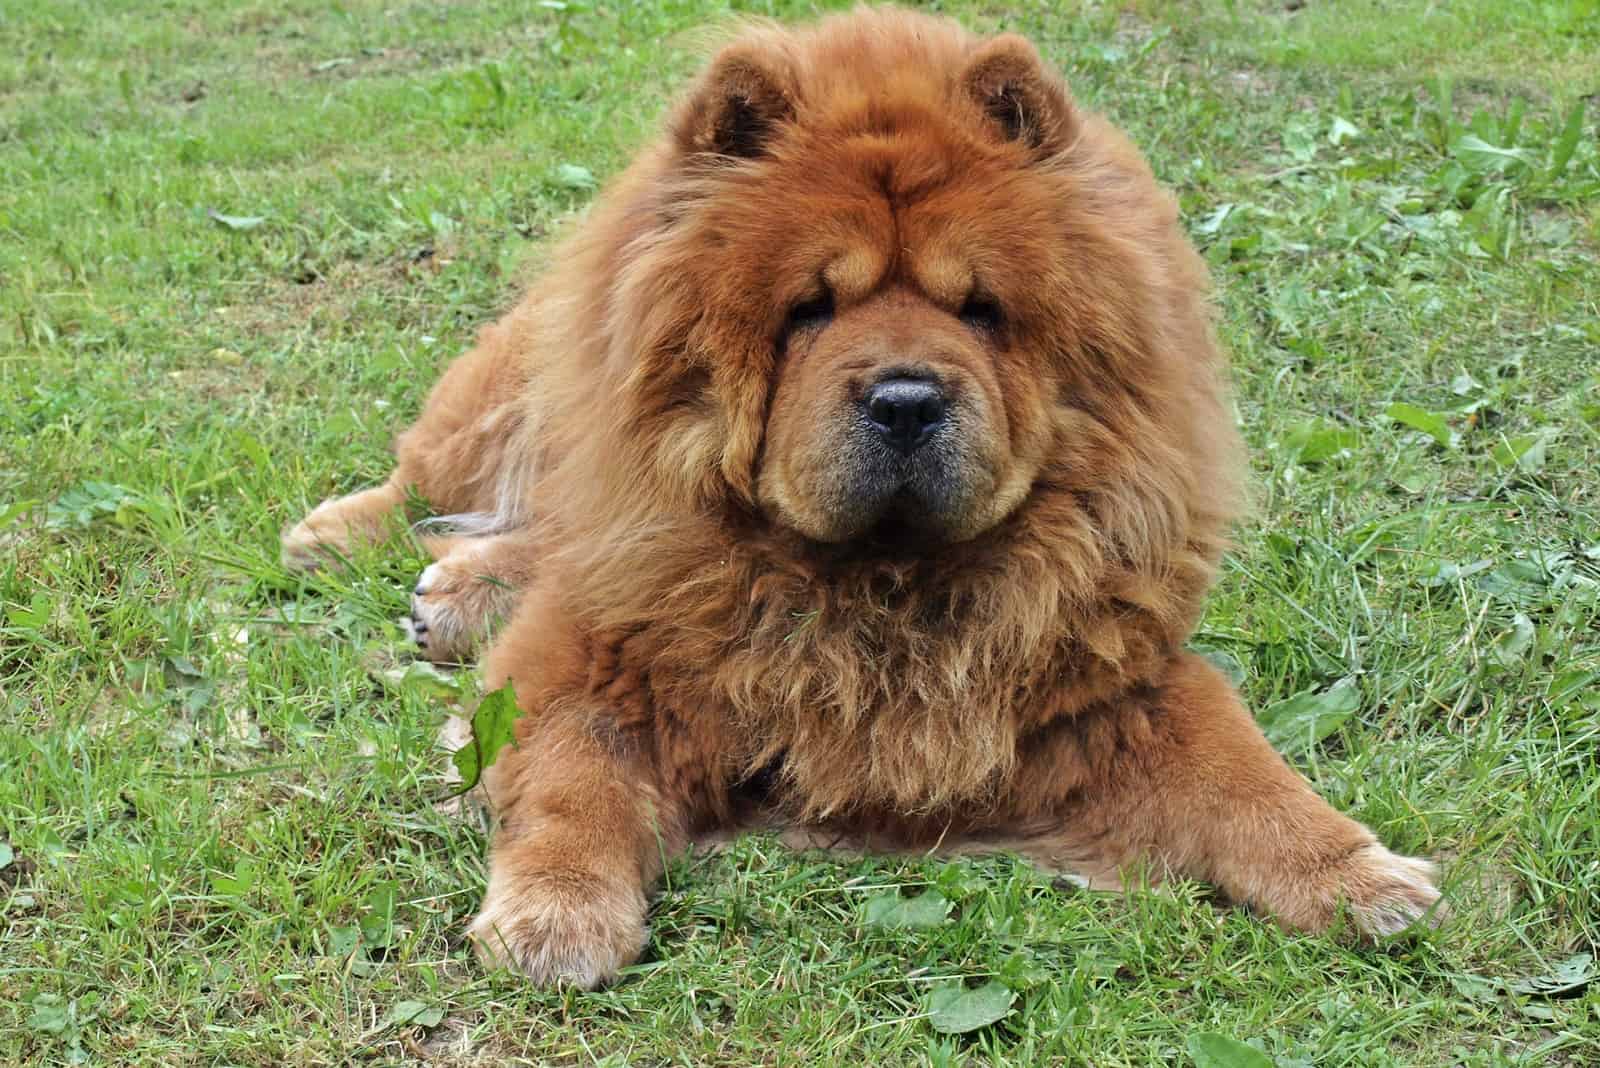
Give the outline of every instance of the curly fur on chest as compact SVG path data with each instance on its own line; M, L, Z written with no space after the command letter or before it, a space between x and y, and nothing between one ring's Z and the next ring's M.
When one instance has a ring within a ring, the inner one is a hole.
M594 664L590 690L646 719L662 747L731 781L777 765L784 804L800 819L819 819L871 808L916 815L980 810L1003 793L1030 734L1144 681L1186 636L1211 573L1209 545L1173 556L1156 584L1104 551L1082 512L1055 516L1046 539L1025 523L1007 534L1002 551L973 549L954 567L948 551L936 561L820 560L790 551L767 553L761 544L726 543L709 556L702 542L693 565L653 601L647 619L636 615Z

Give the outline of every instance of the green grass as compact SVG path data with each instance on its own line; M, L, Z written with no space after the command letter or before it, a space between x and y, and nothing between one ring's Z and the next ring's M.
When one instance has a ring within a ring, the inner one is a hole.
M388 445L442 365L511 299L551 233L646 135L667 93L696 64L696 29L731 10L725 3L348 2L51 2L0 15L0 1062L132 1064L526 1063L1187 1064L1198 1032L1254 1042L1281 1066L1591 1064L1600 1045L1600 982L1550 998L1515 986L1600 946L1600 157L1600 20L1593 0L1201 4L939 5L977 28L1020 28L1147 149L1214 266L1254 469L1255 507L1196 641L1234 669L1257 708L1351 677L1360 702L1292 755L1323 793L1402 850L1441 857L1455 917L1435 935L1375 949L1282 934L1185 886L1124 896L1075 893L1014 862L862 861L790 854L763 837L671 869L644 964L610 992L547 993L477 967L461 940L483 885L483 825L440 806L450 759L435 742L443 708L423 686L379 682L406 659L395 619L420 557L364 554L349 574L300 582L277 567L276 533L313 502L383 476ZM943 1037L926 1014L937 990L993 980L1016 996L999 1024ZM867 903L934 888L951 906L924 928L867 923Z

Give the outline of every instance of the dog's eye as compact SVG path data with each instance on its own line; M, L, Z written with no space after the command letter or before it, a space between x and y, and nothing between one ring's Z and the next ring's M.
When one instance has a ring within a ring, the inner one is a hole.
M975 294L969 296L959 311L959 318L970 328L985 332L995 332L1003 325L1003 313L998 301L985 295Z
M798 330L812 329L827 325L834 317L834 302L831 293L825 290L818 296L795 305L790 311L786 324L785 333L791 333Z
M834 317L834 303L831 292L824 289L819 296L800 302L791 308L776 342L780 356L786 352L791 337L798 332L816 331L826 326Z

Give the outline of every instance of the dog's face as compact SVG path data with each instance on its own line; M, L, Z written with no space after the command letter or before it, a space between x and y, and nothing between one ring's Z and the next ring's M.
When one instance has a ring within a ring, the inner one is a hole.
M1133 178L1072 163L1078 118L1064 88L1027 43L1011 36L980 42L952 30L949 39L923 43L932 58L922 66L872 52L873 42L812 40L799 51L787 35L722 54L677 116L673 180L653 209L667 224L648 241L652 315L657 341L633 346L660 356L634 379L660 404L663 468L683 471L685 456L715 453L722 483L774 525L823 543L941 544L980 537L1018 509L1055 464L1072 463L1071 428L1147 372L1106 354L1136 351L1143 312L1137 254L1109 234L1087 189Z
M834 147L834 154L855 180L827 189L837 223L825 239L790 247L768 262L782 285L784 317L776 332L777 359L757 479L758 504L769 517L817 541L836 543L877 535L898 542L939 542L972 538L1005 517L1029 491L1048 443L1044 396L1054 371L1030 344L1029 327L1012 280L1028 271L1004 209L971 211L973 191L1002 184L1004 173L977 174L936 145L905 146L875 135ZM803 180L799 173L778 173L773 181Z

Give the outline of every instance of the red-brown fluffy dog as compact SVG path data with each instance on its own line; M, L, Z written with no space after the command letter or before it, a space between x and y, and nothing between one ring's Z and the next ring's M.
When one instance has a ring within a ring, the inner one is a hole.
M637 956L646 940L646 894L668 856L697 840L747 826L785 826L807 836L880 849L1011 850L1105 886L1132 872L1194 876L1298 929L1325 929L1342 907L1365 934L1397 932L1436 904L1429 864L1390 853L1366 828L1334 811L1272 750L1223 677L1183 648L1212 579L1236 499L1238 449L1208 319L1205 272L1139 153L1102 119L1079 108L1024 39L972 37L950 22L891 10L855 12L800 29L751 27L721 51L672 115L667 131L603 195L530 295L449 369L398 446L398 466L385 486L324 503L284 538L291 563L379 535L412 487L456 522L414 592L412 630L424 656L459 659L496 617L510 614L484 661L489 687L511 681L526 716L486 781L501 822L475 938L485 954L543 982L604 983Z

